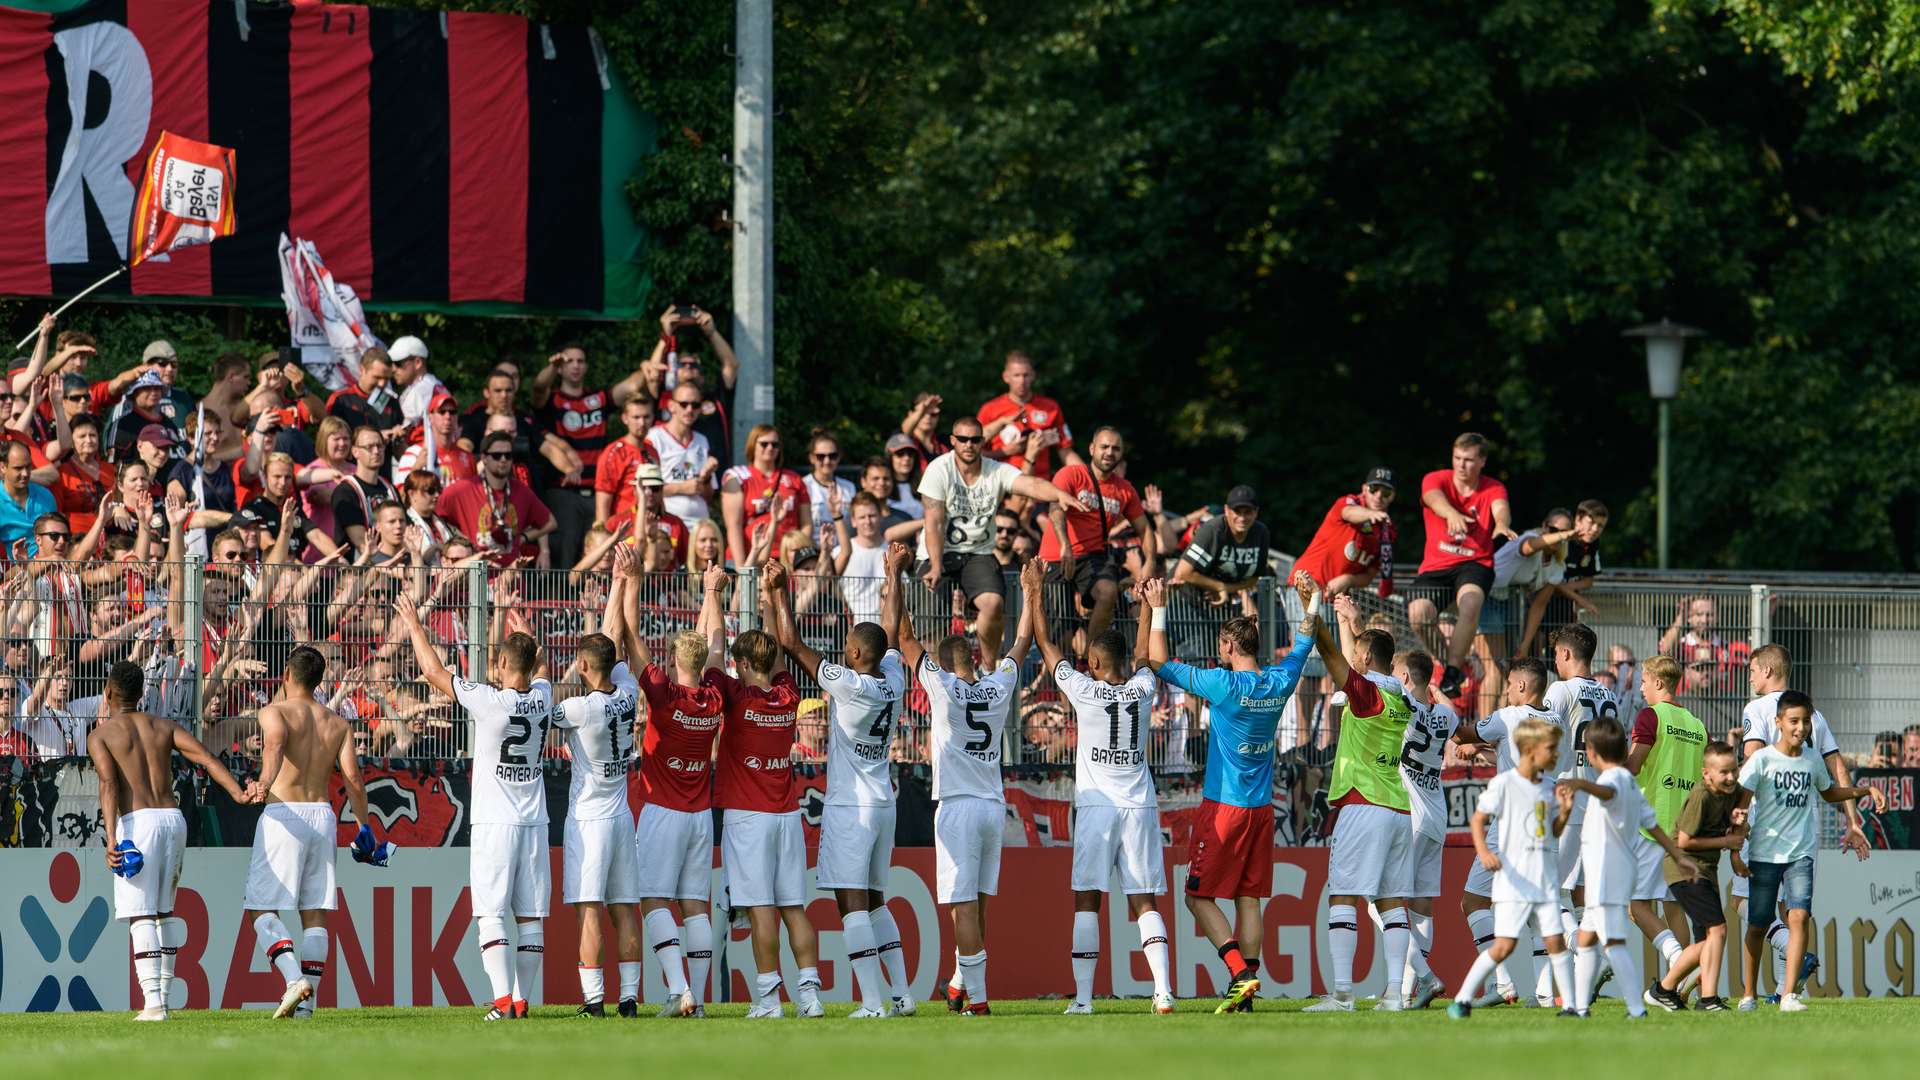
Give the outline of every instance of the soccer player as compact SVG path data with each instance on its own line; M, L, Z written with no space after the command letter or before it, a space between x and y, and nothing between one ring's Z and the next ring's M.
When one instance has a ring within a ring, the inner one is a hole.
M503 640L496 672L503 685L497 687L454 676L445 665L420 619L412 595L404 590L396 596L396 608L428 685L466 710L472 725L473 749L470 860L472 909L480 942L482 962L494 995L487 1022L524 1019L529 1015L528 996L538 984L544 949L544 925L551 890L545 789L540 760L553 710L552 685L543 674L542 649L529 632L517 628ZM508 962L506 919L518 924L512 964Z
M905 665L916 672L929 702L933 797L937 804L934 822L937 902L947 905L954 928L956 966L947 996L958 988L967 1008L989 1013L985 936L987 897L997 893L1001 845L1007 819L1000 769L1003 732L1016 696L1020 666L1031 644L1031 606L1024 606L1014 644L988 674L977 673L967 638L955 634L940 641L936 653L926 651L914 635L911 618L899 621L899 645ZM902 544L889 549L888 578L895 582L907 569L911 552ZM1041 588L1040 564L1030 561L1020 574L1023 590L1033 594Z
M1684 1008L1684 998L1678 991L1683 979L1696 970L1702 992L1697 1006L1703 1011L1727 1011L1728 1007L1719 994L1719 969L1726 945L1726 928L1717 876L1720 850L1737 852L1746 839L1747 826L1733 821L1741 790L1737 777L1738 753L1731 745L1717 741L1709 743L1704 753L1702 781L1690 792L1676 820L1674 836L1679 847L1695 856L1703 871L1698 881L1687 881L1672 858L1663 860L1664 873L1676 901L1682 906L1693 924L1694 941L1669 968L1656 988L1649 991L1649 1002L1672 1012ZM1735 867L1739 875L1748 872L1742 867Z
M1754 1011L1759 952L1778 903L1784 910L1789 932L1784 980L1779 983L1781 1012L1799 1012L1807 1009L1796 990L1801 974L1800 962L1807 950L1818 836L1817 814L1809 795L1817 790L1825 802L1838 803L1870 798L1872 789L1835 784L1822 758L1803 752L1815 713L1810 697L1790 689L1777 696L1772 723L1779 733L1774 742L1750 753L1740 773L1740 806L1750 824L1750 894L1740 1011Z
M962 416L953 423L950 437L954 449L930 462L917 488L925 510L925 526L920 535L918 575L937 597L945 597L956 583L979 614L979 642L986 656L998 655L1002 641L1004 612L1003 572L992 554L994 539L993 522L1004 498L1014 493L1061 506L1068 497L1043 476L1024 475L1014 464L984 456L981 421Z
M1573 966L1562 930L1554 839L1564 832L1573 800L1572 789L1557 788L1551 776L1559 750L1560 730L1544 720L1529 718L1518 723L1510 738L1516 760L1515 767L1497 775L1481 793L1470 824L1479 865L1494 874L1495 938L1489 948L1479 954L1447 1012L1452 1019L1468 1018L1475 989L1512 950L1518 935L1530 921L1545 942L1554 979L1564 999L1572 1001ZM1498 819L1500 855L1495 855L1487 840L1489 819Z
M1598 771L1595 779L1566 778L1559 784L1588 799L1581 840L1586 903L1576 949L1572 1015L1584 1018L1588 1013L1596 983L1602 942L1615 971L1624 977L1628 992L1623 995L1629 1019L1646 1016L1642 997L1631 992L1638 984L1638 956L1625 945L1628 921L1627 909L1638 877L1637 853L1638 830L1645 830L1676 863L1685 880L1699 880L1701 866L1677 847L1662 827L1625 766L1628 738L1617 721L1601 718L1588 724L1586 746L1589 763Z
M1433 902L1441 893L1443 851L1448 819L1441 782L1446 745L1461 723L1449 702L1432 695L1433 657L1416 649L1399 653L1394 658L1393 677L1401 683L1411 713L1401 747L1398 769L1409 796L1412 829L1411 886L1408 900L1410 941L1403 997L1409 1008L1422 1009L1444 990L1430 969L1428 957L1433 945Z
M716 804L723 808L722 854L730 907L747 912L755 965L755 1002L748 1019L781 1019L779 947L783 922L799 978L792 995L800 1018L820 1018L817 932L806 914L804 829L792 770L799 688L784 668L780 648L771 633L748 629L737 636L731 649L739 678L711 668L706 677L721 692L726 711L716 754ZM761 576L764 610L771 609L772 576Z
M1366 629L1351 637L1347 653L1343 653L1319 613L1318 585L1306 574L1296 574L1295 585L1307 602L1308 614L1294 647L1304 661L1304 638L1309 632L1330 678L1346 695L1328 793L1329 803L1339 808L1334 824L1327 888L1329 895L1328 924L1333 963L1331 987L1323 999L1303 1012L1352 1012L1352 965L1358 942L1358 907L1374 902L1381 916L1388 986L1375 1007L1379 1011L1399 1011L1404 1007L1399 980L1410 938L1405 905L1413 886L1409 879L1412 836L1410 798L1397 770L1402 740L1413 713L1401 684L1387 673L1393 668L1394 642L1384 629Z
M135 710L145 691L144 671L138 664L120 660L109 669L104 700L105 713L90 733L86 744L98 777L106 863L117 878L113 887L115 918L128 920L134 967L142 989L143 1007L136 1021L165 1021L176 952L186 941L186 923L173 915L176 891L184 860L186 822L173 797L171 756L175 752L199 767L237 802L258 802L263 793L256 784L243 789L225 767L192 735L170 720Z
M1674 701L1681 678L1680 666L1671 657L1654 656L1643 664L1643 695L1647 703L1634 720L1627 769L1636 776L1644 798L1653 807L1661 828L1671 832L1689 793L1700 781L1707 736L1704 724ZM1652 903L1669 899L1660 850L1646 834L1636 852L1638 868L1630 912L1633 920L1670 968L1686 946L1677 935L1684 930L1684 913L1677 904L1667 903L1665 923L1655 913ZM1653 993L1657 980L1645 992L1650 1004L1661 1004Z
M1559 760L1560 778L1592 779L1595 774L1586 759L1584 740L1586 726L1599 717L1619 721L1620 701L1616 693L1592 678L1592 663L1597 651L1597 639L1591 627L1574 622L1559 629L1550 638L1554 669L1559 678L1546 691L1544 707L1554 715L1556 725L1568 735L1567 753ZM1579 837L1583 826L1586 800L1576 798L1565 832L1573 840L1558 845L1558 869L1561 889L1570 893L1563 901L1562 918L1564 932L1570 939L1577 934L1582 895ZM1543 971L1535 995L1542 998L1548 973Z
M282 697L260 709L261 771L258 783L265 792L266 806L256 826L245 893L245 922L253 926L261 948L288 986L274 1017L311 1017L328 955L327 912L336 908L335 861L337 816L327 794L337 766L355 819L361 825L353 846L356 860L385 862L384 851L376 856L366 797L348 722L313 697L325 670L325 659L313 647L301 645L288 654ZM303 929L296 962L293 942L279 915L284 910L298 910Z
M1563 762L1572 758L1572 733L1560 725L1556 716L1545 708L1546 670L1541 660L1525 658L1512 662L1505 684L1505 706L1475 724L1459 726L1453 739L1464 746L1494 745L1498 772L1511 769L1516 761L1511 743L1511 734L1526 719L1541 719L1561 731L1561 748L1555 759ZM1495 919L1492 910L1492 873L1477 862L1471 868L1462 894L1461 907L1478 951L1485 951L1492 943ZM1476 1006L1518 1003L1518 987L1534 985L1537 1004L1541 1004L1530 952L1519 952L1517 964L1523 964L1524 978L1514 982L1508 963L1498 964L1496 987L1472 1003ZM1555 844L1556 867L1559 847Z
M642 664L637 681L647 703L640 774L645 801L634 830L639 856L639 891L645 934L663 971L668 998L658 1014L663 1017L703 1017L713 946L710 907L712 872L712 793L709 770L724 711L723 693L705 675L724 663L725 632L722 597L726 582L726 570L715 564L703 576L703 602L696 629L679 632L671 641L671 673L654 663L643 639L631 637L634 657ZM641 615L638 581L630 583L625 595L627 624L637 626Z
M1749 684L1756 697L1743 708L1743 754L1748 758L1780 737L1775 722L1777 704L1788 685L1791 668L1790 653L1782 646L1772 643L1754 651L1749 663ZM1850 769L1823 714L1817 709L1812 712L1806 743L1821 757L1833 781L1844 787L1851 783ZM1788 930L1783 906L1779 916L1769 924L1766 937L1774 951L1774 981L1777 988L1785 982ZM1847 820L1844 846L1854 851L1859 858L1866 859L1869 849L1857 807L1851 801L1841 805ZM1736 877L1732 886L1732 908L1736 916L1746 900L1751 877ZM1809 950L1805 955L1796 981L1803 982L1818 968L1818 956ZM1885 810L1885 794L1875 795L1876 809ZM1747 848L1738 856L1751 867Z
M1073 705L1076 723L1072 887L1075 913L1070 948L1077 994L1066 1015L1092 1014L1091 994L1101 943L1100 902L1116 871L1154 980L1155 1012L1169 1014L1175 1008L1169 980L1167 930L1153 898L1166 892L1162 835L1159 828L1157 800L1145 746L1158 683L1147 661L1151 600L1137 592L1140 620L1130 669L1123 635L1111 628L1088 645L1086 673L1077 671L1051 639L1043 590L1026 591L1025 602L1032 607L1029 627L1062 696ZM1236 949L1228 960L1236 974L1247 970Z
M770 562L764 571L769 577L769 618L780 646L821 686L829 701L828 781L816 870L817 887L833 891L842 919L842 932L863 1004L848 1017L860 1019L887 1017L886 1000L891 994L893 1015L911 1015L916 1009L906 975L897 926L886 909L885 890L891 862L896 815L890 765L894 727L907 684L901 654L891 646L904 607L901 581L890 579L882 593L881 625L863 621L852 626L845 643L845 666L825 660L801 638L786 585L788 576L778 562ZM889 545L889 566L898 557Z
M635 907L640 901L637 852L627 788L639 689L628 660L643 653L636 626L625 619L626 594L639 589L638 562L630 546L623 544L614 548L614 566L601 632L582 637L576 652L586 692L558 703L553 726L564 730L571 767L569 802L564 828L563 901L574 907L579 925L578 968L583 1002L576 1015L604 1018L603 915L612 923L619 960L618 1016L636 1017L643 966L642 939Z
M1196 844L1185 889L1187 905L1200 928L1228 964L1231 981L1218 1012L1249 1011L1257 990L1262 944L1262 907L1272 892L1272 776L1276 727L1311 652L1312 635L1303 624L1286 659L1279 665L1260 665L1258 623L1239 616L1224 622L1215 635L1219 667L1204 671L1170 659L1164 582L1149 581L1145 590L1150 610L1148 665L1160 679L1207 702L1210 712L1208 752ZM1229 926L1215 901L1230 898L1236 907L1235 925Z

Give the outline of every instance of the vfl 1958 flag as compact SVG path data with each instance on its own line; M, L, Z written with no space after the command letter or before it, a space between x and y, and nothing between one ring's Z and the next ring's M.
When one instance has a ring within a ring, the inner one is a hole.
M207 243L235 232L234 199L236 187L234 150L190 139L168 132L162 132L148 159L134 211L130 243L130 268L148 260L164 261L170 250Z

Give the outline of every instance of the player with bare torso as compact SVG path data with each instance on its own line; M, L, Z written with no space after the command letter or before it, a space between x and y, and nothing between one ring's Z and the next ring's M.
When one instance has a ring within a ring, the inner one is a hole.
M99 780L100 809L105 831L106 862L118 879L114 882L115 917L128 920L134 965L143 992L144 1006L136 1020L163 1021L168 1017L167 999L176 951L185 943L185 922L173 916L175 894L183 866L187 824L173 797L172 753L176 752L203 770L237 802L259 802L259 787L242 788L228 770L191 734L170 720L134 710L144 694L144 672L138 664L120 660L109 670L104 704L107 712L88 736L88 749Z
M245 921L253 926L263 952L288 985L274 1018L311 1017L328 952L326 912L336 907L335 871L336 816L327 793L337 764L359 831L353 845L355 860L385 865L386 845L375 847L365 793L347 721L313 697L326 668L324 658L312 647L302 645L289 654L283 685L284 697L262 708L258 716L262 746L260 780L267 804L256 828L245 892ZM298 909L303 929L296 962L294 944L279 913Z

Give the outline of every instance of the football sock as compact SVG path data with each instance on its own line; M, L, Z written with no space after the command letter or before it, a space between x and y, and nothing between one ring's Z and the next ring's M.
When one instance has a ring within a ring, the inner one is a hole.
M1090 1004L1100 945L1099 912L1075 912L1071 940L1071 963L1075 986L1075 1002L1083 1004Z
M1357 909L1352 905L1330 905L1328 918L1329 938L1333 961L1332 989L1335 994L1345 995L1351 993L1352 971L1357 945Z
M132 920L129 929L134 966L143 992L145 1008L157 1008L165 1005L161 990L161 950L157 921L150 917Z
M1775 919L1768 928L1766 938L1773 951L1773 965L1774 984L1776 992L1785 985L1786 971L1786 957L1790 936L1790 932L1785 922Z
M1496 969L1502 991L1516 997L1523 992L1530 993L1536 984L1534 958L1534 940L1527 927L1523 927L1512 952Z
M1574 965L1574 955L1572 950L1564 948L1559 952L1548 955L1549 965L1563 1007L1572 1007L1573 1001Z
M541 921L519 923L517 933L518 942L515 954L517 992L514 997L516 1002L531 1002L539 985L544 952L544 929Z
M168 1004L178 950L186 941L186 922L178 917L162 917L157 922L158 936L160 951L160 973L162 1004Z
M957 992L963 992L963 982L959 967L959 953L957 947L952 954L954 963L948 984L950 989Z
M1585 1011L1591 1006L1594 983L1598 975L1600 963L1600 949L1596 946L1580 946L1575 949L1574 970L1574 990L1570 1005L1577 1011Z
M683 933L689 976L689 985L696 1006L702 1005L708 988L713 954L713 939L710 915L703 913L688 916L684 921Z
M817 967L801 967L798 972L798 979L795 987L796 1001L803 1005L816 998L820 987L820 979Z
M325 975L328 952L328 932L323 926L304 929L299 952L302 975L312 987L313 995L301 1005L301 1011L310 1011L318 1005L321 984Z
M886 999L868 911L857 910L843 915L843 938L857 981L863 1007L874 1012L882 1011Z
M963 976L963 983L970 1009L988 1003L987 980L987 955L984 949L980 952L967 956L962 956L959 961L959 966Z
M639 987L643 976L644 966L642 961L619 961L620 1001L637 1000L639 995Z
M260 915L254 922L254 929L262 950L285 981L289 984L301 978L295 946L277 913L268 912ZM157 953L158 946L156 940L155 947Z
M1544 943L1547 931L1544 927L1535 938L1536 945L1533 956L1535 975L1534 992L1537 999L1551 1002L1555 995L1555 985L1552 964Z
M908 977L900 934L897 924L886 905L881 906L870 910L870 920L880 961L892 996L906 997L911 995L911 985Z
M1641 996L1642 987L1635 950L1623 943L1617 944L1609 943L1606 950L1616 975L1620 980L1621 993L1629 1015L1640 1015L1645 1013L1645 1006Z
M1385 993L1393 996L1399 989L1399 976L1404 968L1409 948L1409 933L1406 908L1395 908L1381 914L1384 949L1384 970L1388 975Z
M1157 910L1150 910L1141 916L1136 925L1153 980L1156 994L1170 993L1168 943L1167 933L1163 918ZM1097 950L1098 939L1096 934L1095 945Z
M476 918L476 927L482 955L483 966L492 990L495 1007L501 1011L510 1013L512 1001L512 967L504 918L493 916Z
M1418 977L1428 977L1432 974L1429 957L1432 947L1433 917L1429 914L1413 913L1409 921L1410 941L1409 962Z
M1476 995L1478 988L1495 967L1495 961L1489 951L1483 951L1478 954L1456 993L1454 1001L1464 1004L1470 1004Z
M688 992L687 971L682 951L679 928L671 911L665 908L659 908L647 913L644 918L645 935L661 967L669 996L675 997Z
M577 968L582 994L583 1003L588 1004L600 1003L604 1001L604 970L598 966L582 964Z
M1679 957L1683 950L1672 930L1663 930L1655 936L1652 943L1661 959L1661 970L1669 969Z
M1230 981L1237 979L1248 970L1248 965L1235 941L1230 941L1218 948L1218 954L1227 967Z
M777 1009L780 1007L779 989L783 980L778 970L770 973L757 973L755 986L758 1003L761 1007Z

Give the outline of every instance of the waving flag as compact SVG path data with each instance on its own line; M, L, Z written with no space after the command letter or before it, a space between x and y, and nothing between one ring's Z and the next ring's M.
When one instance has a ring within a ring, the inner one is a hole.
M165 261L170 250L207 243L235 232L235 157L234 150L162 132L149 156L134 213L128 266L136 266L148 260Z
M288 238L283 232L279 239L279 262L283 299L288 314L292 344L300 350L301 364L331 391L357 381L359 357L369 348L385 345L369 329L360 301L350 285L335 280L312 241Z

